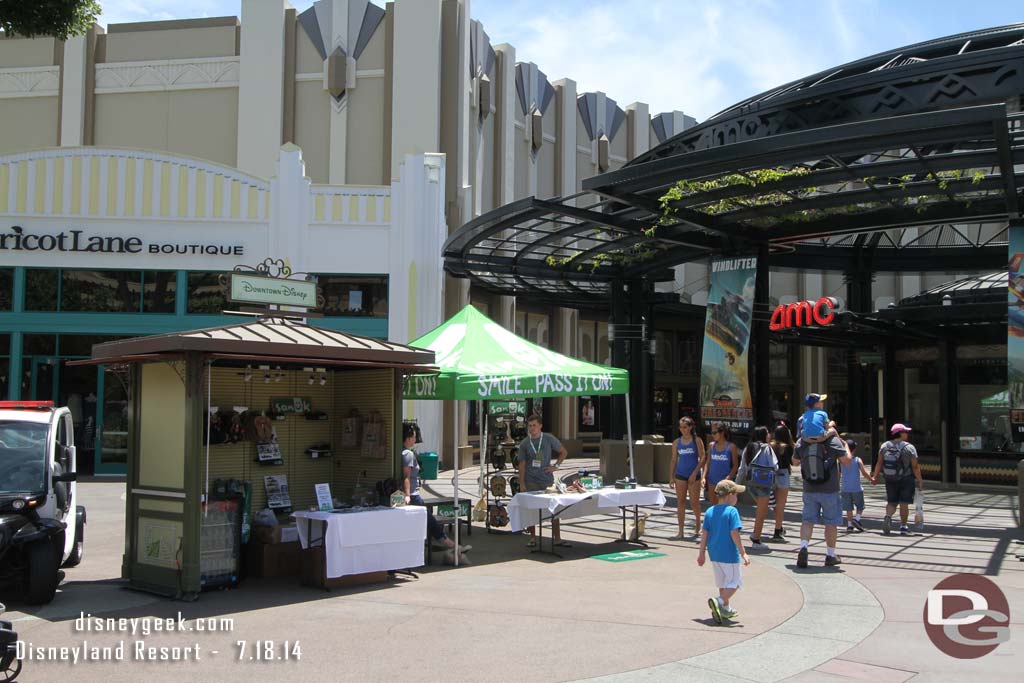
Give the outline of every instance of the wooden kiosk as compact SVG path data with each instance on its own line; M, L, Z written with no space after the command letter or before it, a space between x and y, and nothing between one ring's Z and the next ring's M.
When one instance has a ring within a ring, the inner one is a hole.
M184 599L194 599L203 588L203 554L201 545L206 497L215 479L230 478L252 482L252 513L265 506L264 475L287 474L293 508L300 511L316 503L314 484L328 481L335 492L395 475L398 467L403 376L433 362L434 352L316 327L277 312L234 325L170 334L127 339L96 345L89 363L110 365L130 374L129 427L125 548L121 575L134 587ZM274 414L273 428L283 456L282 464L260 463L254 443L245 440L208 446L209 405L267 410L282 397L302 397L310 409L289 415ZM373 415L383 436L371 451L342 437L344 420L355 414ZM317 443L330 443L330 452L313 455L308 448Z

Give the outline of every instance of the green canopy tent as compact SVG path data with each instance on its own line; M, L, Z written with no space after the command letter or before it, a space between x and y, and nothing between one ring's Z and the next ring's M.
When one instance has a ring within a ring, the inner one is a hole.
M487 427L482 413L482 402L486 400L522 400L528 398L626 394L627 432L631 477L634 471L628 394L630 379L626 370L590 363L559 354L522 339L485 316L470 304L449 320L409 344L414 347L433 350L439 373L410 375L405 383L404 398L412 400L455 400L455 434L458 434L458 400L476 401L482 429ZM486 431L481 438L481 475L478 481L482 497L483 470L486 459ZM458 493L458 451L456 447L454 462L455 475L454 486ZM458 529L456 524L456 543L458 543Z

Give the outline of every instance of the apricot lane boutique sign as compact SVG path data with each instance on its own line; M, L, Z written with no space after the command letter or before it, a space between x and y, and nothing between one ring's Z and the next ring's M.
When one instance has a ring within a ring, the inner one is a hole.
M31 231L15 224L0 234L0 252L49 252L95 254L138 254L236 256L245 256L244 245L202 240L191 241L163 240L149 240L136 235L114 235L92 234L81 229L68 229L55 232Z

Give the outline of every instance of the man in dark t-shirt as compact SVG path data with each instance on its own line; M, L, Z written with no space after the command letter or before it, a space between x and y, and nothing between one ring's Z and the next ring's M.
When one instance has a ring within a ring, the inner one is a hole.
M797 442L793 460L794 465L800 466L803 479L803 505L800 548L798 553L797 566L801 568L808 567L809 542L812 537L815 524L822 524L825 528L826 550L825 566L836 566L842 562L836 553L838 527L842 522L840 487L840 465L849 465L853 458L845 442L836 436L822 443ZM809 475L814 470L825 473L824 477L816 482Z

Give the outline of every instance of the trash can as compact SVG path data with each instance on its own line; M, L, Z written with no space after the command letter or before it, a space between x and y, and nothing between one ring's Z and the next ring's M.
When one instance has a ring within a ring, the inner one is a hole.
M419 454L420 464L421 468L419 476L421 480L436 480L438 476L438 467L439 457L437 453L431 452Z

